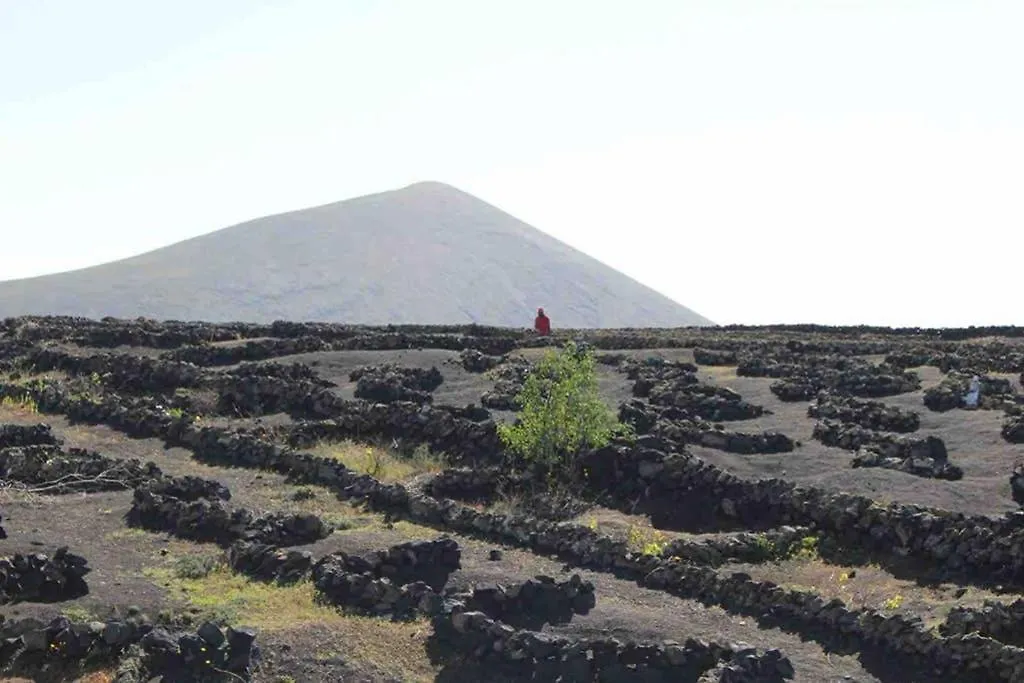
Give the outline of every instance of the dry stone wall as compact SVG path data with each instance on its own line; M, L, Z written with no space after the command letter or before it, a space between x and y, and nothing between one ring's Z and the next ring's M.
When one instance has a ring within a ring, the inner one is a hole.
M951 372L937 385L924 391L924 404L930 411L941 412L965 407L965 398L971 382L972 375L956 372ZM984 409L1004 409L1017 403L1011 383L1006 379L983 376L979 376L980 388L978 407Z
M0 424L0 449L15 447L46 445L60 446L60 441L52 432L51 427L47 424L39 423L34 425Z
M30 445L0 448L0 479L28 486L35 492L57 494L93 492L125 489L162 474L159 468L151 462L143 463L136 459L125 460L109 458L93 451L77 448L63 449L59 446L49 445Z
M112 353L83 356L73 355L61 350L42 348L34 350L26 356L25 363L38 372L58 370L74 376L96 376L103 385L111 390L137 393L150 392L168 392L180 387L196 387L202 384L204 376L202 368L187 362L157 359L138 355Z
M381 403L401 402L428 403L432 401L431 393L443 383L443 377L435 366L428 370L417 368L404 368L389 364L377 366L368 366L356 369L350 375L350 380L356 382L355 397Z
M457 604L432 619L434 631L432 638L434 648L458 651L464 657L518 679L529 680L603 681L610 683L624 683L641 680L653 683L694 682L706 672L716 669L717 680L738 683L775 683L793 677L792 664L777 650L762 652L750 647L722 645L689 639L683 643L672 642L657 644L625 643L612 639L574 639L530 631L518 630L480 611L467 610L464 605Z
M237 540L227 550L227 564L236 572L261 581L283 583L294 583L307 577L312 568L314 560L311 552L292 549L284 549L272 544L250 540Z
M580 565L635 576L646 586L712 602L758 616L790 620L791 627L806 632L840 633L898 654L921 657L955 677L979 671L992 681L1014 680L1024 674L1024 651L983 637L944 637L930 632L914 621L869 610L850 610L843 605L735 575L727 579L691 563L633 554L621 544L583 527L489 514L352 473L338 463L289 450L239 432L171 419L144 405L111 406L104 411L61 393L59 385L16 390L31 391L43 410L87 411L125 430L149 431L173 443L189 447L201 460L287 472L299 480L316 481L351 499L365 501L373 507L429 524L562 556ZM710 502L724 514L765 524L806 523L822 534L835 536L854 545L923 558L952 571L963 570L975 579L1020 580L1024 561L1020 552L1024 514L992 519L899 505L880 506L865 498L796 486L780 480L745 481L686 454L664 455L656 461L648 451L642 451L643 463L627 464L629 477L643 469L642 484L649 489L648 500L659 505L668 520L682 508ZM0 395L12 392L10 385L0 385ZM640 468L644 462L658 466Z
M620 405L618 417L621 422L631 425L638 434L651 434L671 442L693 444L735 453L749 454L758 453L781 453L794 451L795 444L791 438L777 431L768 431L757 433L730 431L692 414L686 408L654 406L637 399L632 399Z
M89 622L74 622L63 616L44 623L34 618L8 620L0 615L0 668L6 671L33 673L59 662L112 662L122 660L114 683L142 683L157 679L169 681L248 681L260 658L255 632L248 629L224 628L206 621L193 633L172 633L161 627L156 627L143 615L136 613L124 619Z
M1006 417L1001 430L1001 435L1006 441L1016 444L1024 444L1024 415Z
M825 390L818 393L808 408L808 417L827 418L857 425L870 430L906 433L917 431L920 426L920 418L917 413L888 405L877 401L866 401L847 396L839 395Z
M36 602L54 602L76 598L89 593L84 577L91 571L85 558L70 552L67 547L59 547L51 557L44 553L24 554L17 553L9 557L0 558L0 604L29 601Z
M573 574L570 578L560 582L549 576L539 575L532 579L512 584L477 587L467 593L454 595L454 599L461 601L467 610L482 612L492 618L516 628L538 630L547 624L566 624L576 615L585 615L596 606L595 588L592 582L583 580L579 574Z
M920 476L952 480L960 480L964 474L960 467L949 462L945 443L936 436L918 437L874 431L857 425L825 419L815 423L812 436L826 445L858 452L852 463L854 467L882 467Z
M987 599L982 608L955 607L951 610L946 619L939 627L940 633L945 636L966 636L972 633L995 639L1004 643L1020 647L1024 646L1024 600L1019 599L1007 604Z
M245 509L228 509L222 497L210 498L203 496L199 488L190 482L173 482L166 484L158 480L138 487L134 492L132 506L127 517L128 524L156 531L165 531L186 539L229 545L237 540L255 541L274 546L301 545L314 542L327 536L331 530L319 517L309 514L288 514L274 513L258 516ZM202 488L217 495L221 486L212 481ZM190 493L179 499L171 493L176 490L186 490Z

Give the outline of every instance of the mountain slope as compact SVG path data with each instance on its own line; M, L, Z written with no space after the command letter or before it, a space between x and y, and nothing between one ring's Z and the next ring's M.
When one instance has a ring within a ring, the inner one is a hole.
M530 326L537 306L544 306L556 327L669 327L713 324L707 319L647 287L476 198L450 186L429 182L378 194L253 220L130 258L80 270L0 283L0 317L28 314L43 314L221 321L311 320L369 324L406 323L475 323L508 326Z

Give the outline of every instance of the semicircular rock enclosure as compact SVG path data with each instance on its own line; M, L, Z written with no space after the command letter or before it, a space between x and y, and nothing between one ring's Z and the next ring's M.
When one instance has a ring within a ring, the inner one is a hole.
M480 327L215 324L35 317L0 320L0 679L7 681L266 681L839 682L1024 682L1024 329L920 330L800 327L574 331L541 338L514 330ZM501 434L523 417L523 393L545 358L571 340L592 359L599 398L624 428L602 444L576 450L565 468L542 467L513 453Z

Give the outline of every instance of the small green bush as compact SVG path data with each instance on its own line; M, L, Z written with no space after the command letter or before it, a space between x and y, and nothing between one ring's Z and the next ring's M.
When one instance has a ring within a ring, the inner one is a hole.
M572 341L558 351L549 351L527 376L522 389L516 398L522 409L515 424L498 426L499 436L510 453L528 464L539 465L550 473L571 473L576 455L585 449L605 446L615 435L628 433L627 427L618 422L616 415L599 397L594 357L590 351L578 348Z

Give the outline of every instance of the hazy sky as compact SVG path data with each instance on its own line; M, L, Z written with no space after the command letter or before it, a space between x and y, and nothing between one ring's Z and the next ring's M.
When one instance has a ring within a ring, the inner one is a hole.
M1024 2L761 0L508 1L228 0L0 0L0 281L115 260L256 217L431 180L444 181L476 195L722 323L804 322L903 325L1024 324Z

